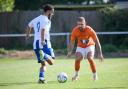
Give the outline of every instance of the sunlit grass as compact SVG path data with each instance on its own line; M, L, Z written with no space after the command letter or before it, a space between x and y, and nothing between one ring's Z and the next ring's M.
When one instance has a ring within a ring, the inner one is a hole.
M47 84L39 84L37 83L38 79L38 74L40 65L37 63L36 59L26 59L8 58L0 58L0 89L128 89L128 58L117 58L105 59L104 63L103 61L102 63L97 60L96 61L99 78L99 80L94 82L92 79L92 74L87 60L83 60L81 63L80 78L78 81L73 82L72 83L71 78L74 72L74 59L68 59L65 57L59 57L55 59L55 64L51 66L48 65L47 68L46 74L46 78L48 82ZM57 76L60 72L64 72L68 74L68 81L65 83L58 83L57 80Z

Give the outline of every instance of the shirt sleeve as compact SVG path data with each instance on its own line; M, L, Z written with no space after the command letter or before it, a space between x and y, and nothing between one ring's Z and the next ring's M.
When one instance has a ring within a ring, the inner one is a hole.
M47 28L48 23L45 21L43 21L40 26L40 29L42 29L46 30Z
M91 31L91 33L90 33L92 38L94 39L92 40L96 40L97 39L97 35L95 31L90 27Z
M76 29L74 28L71 34L71 41L75 41L76 37Z
M32 28L33 26L33 20L29 22L28 26Z

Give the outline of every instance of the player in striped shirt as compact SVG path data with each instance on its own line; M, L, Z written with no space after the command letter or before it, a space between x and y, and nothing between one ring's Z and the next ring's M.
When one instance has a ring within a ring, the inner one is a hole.
M33 48L37 57L38 61L38 63L42 64L41 65L39 75L39 83L46 83L45 78L46 62L51 65L52 65L54 60L53 60L55 57L51 44L50 40L50 36L51 22L51 18L54 13L54 7L52 5L48 4L44 6L43 11L44 9L44 14L42 14L35 18L31 21L29 22L27 32L27 38L28 38L32 29L34 30L34 37Z

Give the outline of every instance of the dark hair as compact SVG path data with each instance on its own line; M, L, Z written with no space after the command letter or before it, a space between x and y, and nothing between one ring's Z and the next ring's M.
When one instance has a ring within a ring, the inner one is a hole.
M47 12L49 10L55 9L54 8L52 5L48 4L44 5L43 8L44 12Z

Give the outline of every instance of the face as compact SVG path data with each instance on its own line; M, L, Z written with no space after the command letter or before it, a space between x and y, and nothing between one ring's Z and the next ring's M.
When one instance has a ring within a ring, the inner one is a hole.
M86 28L86 23L82 21L83 22L79 22L78 20L77 25L79 26L80 30L80 31L84 31L85 26Z
M50 21L51 19L54 14L54 9L48 11L48 17Z

